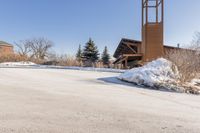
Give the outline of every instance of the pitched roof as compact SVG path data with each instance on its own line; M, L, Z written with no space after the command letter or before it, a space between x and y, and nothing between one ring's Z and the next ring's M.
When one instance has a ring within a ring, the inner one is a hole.
M7 46L12 47L14 46L6 42L2 41L0 41L0 46Z
M125 46L127 43L131 44L140 45L142 44L142 41L135 40L124 38L123 37L119 44L114 54L115 59L116 58L119 58L120 55L126 53L127 53L127 48ZM164 48L171 49L183 49L193 51L189 49L176 47L172 46L164 45Z
M126 47L127 42L128 43L139 45L141 45L141 41L135 40L124 38L123 37L119 44L114 54L114 57L117 58L121 55L120 54L125 52L125 53L128 51L124 50L129 48L123 48Z

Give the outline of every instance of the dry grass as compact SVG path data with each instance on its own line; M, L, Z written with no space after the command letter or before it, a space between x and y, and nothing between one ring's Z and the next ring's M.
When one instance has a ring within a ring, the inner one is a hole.
M47 59L38 59L25 56L23 56L19 54L0 54L0 63L5 62L16 62L25 61L29 61L33 62L37 64L49 65L66 66L77 66L82 67L86 66L82 61L78 61L74 56L68 55L53 55L51 58ZM112 67L112 65L108 66L102 65L104 64L100 61L96 63L92 63L91 67L101 68L105 68Z
M75 57L74 56L66 55L60 55L62 56L57 56L55 60L57 63L57 65L62 66L82 66L82 62L77 61Z
M15 62L24 61L28 61L28 57L24 56L20 56L19 54L6 54L2 53L4 54L0 54L0 63L5 62Z

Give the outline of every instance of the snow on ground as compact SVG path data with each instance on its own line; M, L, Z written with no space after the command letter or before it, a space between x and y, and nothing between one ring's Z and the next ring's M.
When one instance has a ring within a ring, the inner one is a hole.
M118 69L104 68L100 68L88 67L84 67L68 66L61 66L45 65L38 65L32 62L7 62L3 63L0 63L0 68L13 68L11 67L18 68L34 68L47 69L45 68L52 69L65 69L76 70L91 71L103 72L107 72L122 73L126 71L124 70Z
M200 94L200 78L199 77L197 78L192 80L191 82L187 83L189 87L192 87L196 89L197 90L197 94Z
M0 68L0 133L83 133L200 133L200 97L198 96L158 91L146 89L121 81L115 78L120 73L107 73L87 71L82 71L62 69L35 69L13 68Z
M0 67L4 67L2 66L7 67L21 66L35 66L36 64L32 62L26 61L22 61L20 62L8 62L0 63Z
M161 58L151 62L144 66L139 68L135 68L127 71L119 76L118 78L122 80L134 83L138 85L142 85L155 88L162 88L169 89L173 88L173 86L178 78L178 72L176 68L177 67L173 67L173 64L169 61L163 58Z
M82 67L68 66L47 66L43 65L43 67L41 64L40 68L50 68L65 69L75 70L90 71L105 72L121 73L125 72L125 70L118 69L106 68L101 68L87 67Z
M63 66L43 65L38 65L34 63L30 62L10 62L0 63L0 68L21 68L42 69L62 69L75 70L88 71L103 72L122 73L124 73L117 77L119 79L133 83L141 86L141 85L149 87L156 89L168 90L172 91L185 92L185 89L177 84L177 80L179 77L178 71L176 67L169 61L163 58L161 58L151 62L144 66L139 68L135 68L130 70L113 69L109 68L101 68L85 67L67 66ZM200 80L194 80L190 83L187 83L189 87L193 86L198 90L194 92L196 94L200 93ZM194 93L189 91L188 93Z
M171 62L163 58L161 58L147 64L142 67L138 68L134 68L125 72L126 73L121 74L118 78L124 81L130 82L141 86L141 85L153 88L155 89L172 91L189 93L196 94L200 94L200 80L198 79L194 79L190 82L184 83L185 84L180 84L179 79L180 78L178 70L176 66Z

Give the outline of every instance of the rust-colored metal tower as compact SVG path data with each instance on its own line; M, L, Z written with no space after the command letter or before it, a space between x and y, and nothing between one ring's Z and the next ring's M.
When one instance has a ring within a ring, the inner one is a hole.
M163 21L164 23L164 0L142 0L142 46L143 62L148 62L160 57L162 57L163 53L164 53L163 49L163 42L164 38L163 36L164 26Z

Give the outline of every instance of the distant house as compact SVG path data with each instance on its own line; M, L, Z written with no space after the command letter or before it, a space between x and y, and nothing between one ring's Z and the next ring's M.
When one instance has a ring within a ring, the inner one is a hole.
M8 43L3 41L0 41L0 54L10 54L14 52L13 47L14 46Z

